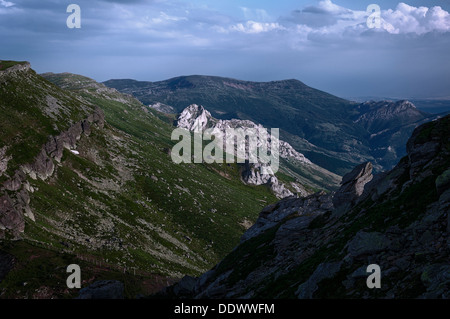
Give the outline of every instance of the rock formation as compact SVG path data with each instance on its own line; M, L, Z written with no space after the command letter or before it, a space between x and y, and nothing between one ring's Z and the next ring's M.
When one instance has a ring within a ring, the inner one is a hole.
M240 120L236 119L228 120L219 120L212 117L210 112L200 105L192 104L182 111L177 120L177 127L196 132L202 132L206 129L210 129L220 132L225 136L226 129L248 129L263 130L264 127L248 120ZM243 166L242 175L242 180L246 183L252 185L267 185L278 198L288 197L294 194L272 174L261 174L262 163L250 163L246 162ZM293 160L306 165L313 164L304 155L298 152L287 142L279 140L279 157ZM270 141L266 141L266 147L270 150ZM302 189L301 185L293 183L297 188ZM259 138L257 142L259 146L261 142ZM246 158L248 161L248 156L246 151Z
M63 150L76 148L77 142L83 135L89 135L91 131L91 125L96 125L102 129L104 125L104 114L102 110L97 108L93 114L89 115L86 119L74 124L67 130L61 133L57 136L51 136L48 140L32 163L23 165L20 169L16 171L12 178L4 182L0 187L0 194L4 194L0 198L0 238L4 238L7 233L14 238L19 238L25 227L25 215L34 221L34 215L29 207L30 199L28 192L33 191L26 180L27 175L33 179L47 180L54 173L55 167L54 161L60 162L63 155Z
M358 199L363 193L365 185L373 179L372 171L373 167L370 162L366 162L356 167L349 173L344 176L342 180L340 189L336 193L333 198L333 203L336 208L346 205L350 206L355 203Z

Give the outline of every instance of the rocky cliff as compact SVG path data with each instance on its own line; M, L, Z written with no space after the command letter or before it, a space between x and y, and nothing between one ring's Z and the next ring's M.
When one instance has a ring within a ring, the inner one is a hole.
M187 278L176 285L165 290L162 295L181 298L394 298L450 298L450 173L450 115L438 120L427 123L415 129L407 145L407 155L390 171L372 177L372 164L365 163L357 167L343 178L341 188L334 194L317 193L305 198L287 198L263 209L257 221L243 236L240 244L223 260L212 269L198 278ZM366 283L368 276L367 267L372 264L380 265L381 272L381 289L369 289Z
M44 181L53 175L55 168L54 160L60 164L64 149L73 150L77 149L77 143L83 135L89 136L93 124L102 129L104 125L104 114L102 110L97 108L94 113L90 115L85 119L71 126L68 130L63 132L56 136L50 136L47 143L43 145L41 150L32 163L22 165L18 170L14 172L13 177L5 181L0 187L0 228L0 239L8 235L13 238L20 238L20 234L24 232L25 224L25 216L35 221L35 217L30 207L30 194L35 191L27 180L27 176L34 180L38 178Z
M259 132L265 128L261 125L248 120L230 119L232 120L220 120L213 117L210 112L200 105L192 104L184 109L178 116L177 121L177 127L186 129L195 132L202 132L208 129L220 133L225 136L228 129L252 129ZM301 183L292 182L287 185L279 180L274 174L262 174L262 167L265 165L258 163L248 163L248 155L246 151L246 163L242 165L242 179L246 184L255 185L267 185L278 198L282 198L295 195L294 193L303 196L310 194ZM302 154L298 152L288 143L281 140L275 139L279 146L279 154L280 158L293 162L297 165L313 167L313 163ZM258 136L257 141L258 146L265 142L265 148L269 149L272 142L268 140L263 142ZM224 136L224 143L227 141ZM330 172L330 176L335 175Z

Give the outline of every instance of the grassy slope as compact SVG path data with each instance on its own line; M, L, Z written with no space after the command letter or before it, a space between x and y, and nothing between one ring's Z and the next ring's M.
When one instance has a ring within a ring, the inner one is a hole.
M169 118L162 120L151 111L145 112L137 100L104 89L86 78L65 74L46 78L56 82L64 80L71 93L61 90L30 71L26 80L8 81L8 86L1 86L2 121L7 129L2 141L18 140L9 149L14 159L19 152L17 144L30 149L26 157L12 160L8 170L13 171L19 164L29 162L37 153L48 135L67 128L67 120L83 118L85 111L79 112L81 104L88 110L95 105L104 109L107 124L104 130L94 129L89 137L82 137L78 146L79 156L65 150L61 165L57 165L55 174L48 181L28 180L36 190L31 196L31 206L37 221L26 220L25 242L32 245L30 250L43 248L75 258L91 258L114 269L135 267L137 271L175 277L187 274L196 275L209 268L229 252L238 242L245 228L240 224L247 220L254 221L262 207L277 200L264 186L256 187L245 186L240 180L238 167L234 165L174 165L167 151L175 143L170 140L171 127ZM55 94L71 112L56 120L43 116L44 94ZM14 270L1 284L0 288L10 287L20 281L28 281L30 268ZM16 124L26 120L31 131L26 131L20 124L6 126L8 119L2 115L15 116ZM34 104L40 104L36 109L28 107ZM14 246L8 250L14 255ZM22 93L18 99L16 91Z

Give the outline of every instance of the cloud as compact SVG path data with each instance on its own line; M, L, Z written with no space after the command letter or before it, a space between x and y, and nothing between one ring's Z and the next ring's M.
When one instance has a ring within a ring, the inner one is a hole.
M450 31L450 14L439 6L436 6L431 8L420 6L422 7L414 7L403 3L399 3L395 10L390 9L382 12L382 16L383 20L393 27L387 30L388 32L397 34L404 33L413 33L421 35L422 34L435 31L444 32Z
M155 18L152 18L151 21L156 24L166 24L172 22L182 21L186 21L189 20L185 17L172 16L167 14L164 12L160 12L159 16Z
M10 7L15 5L15 3L9 2L4 0L0 0L0 5L1 5L5 7Z
M319 14L347 14L352 12L351 10L332 3L331 0L324 0L319 2L320 3L316 6L309 6L302 10L302 12L308 13Z
M266 10L262 9L252 9L245 7L240 7L246 20L252 20L264 22L270 21L271 19L270 15L268 14Z
M381 29L369 29L367 25L368 14L364 5L355 10L336 4L339 0L303 1L315 4L291 9L279 17L271 0L257 2L257 8L237 7L234 1L129 0L76 0L82 10L82 29L67 29L67 1L0 0L0 35L2 39L2 58L30 60L39 71L72 71L105 80L112 77L132 77L148 80L158 80L182 74L214 74L254 80L270 80L288 78L298 78L314 86L336 93L357 90L359 94L373 95L374 88L389 87L394 91L404 82L404 91L418 92L427 86L437 92L447 90L450 82L450 66L446 61L450 47L450 31L449 12L438 6L413 6L401 3L383 7ZM355 78L359 79L353 88L349 83ZM364 83L366 91L361 90Z
M280 29L286 30L292 35L297 34L301 34L301 41L296 41L294 46L300 49L299 43L303 42L306 46L307 43L335 43L344 41L360 42L367 38L367 33L386 33L393 36L404 34L408 34L416 37L425 34L435 32L450 32L450 14L439 6L429 8L424 6L418 7L411 6L404 3L399 3L395 9L381 10L381 27L378 29L370 29L367 24L367 20L370 14L363 10L352 10L335 4L330 0L323 0L316 5L307 7L301 10L294 10L287 16L280 17L277 22Z
M229 27L229 30L234 31L241 32L249 34L255 34L262 33L279 30L284 30L285 28L279 24L277 23L267 23L251 21L247 21L244 25L243 23L238 23Z

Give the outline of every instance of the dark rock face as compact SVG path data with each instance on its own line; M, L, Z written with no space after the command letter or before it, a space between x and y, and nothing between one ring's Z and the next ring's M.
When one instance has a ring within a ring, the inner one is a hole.
M81 289L79 295L77 299L124 299L124 286L121 282L113 280L105 280L103 281L98 281L89 286L85 288Z
M367 162L360 165L356 167L349 173L344 176L341 183L342 185L340 189L336 193L333 198L333 203L335 207L340 207L346 205L350 205L354 204L359 197L363 194L364 188L365 185L373 179L372 171L373 167L371 163Z
M319 265L315 271L307 281L298 287L296 294L299 299L311 299L314 293L318 288L318 283L326 279L331 278L339 271L341 267L341 263L335 263L323 263Z
M1 197L0 204L0 238L4 238L7 230L14 238L18 238L24 230L25 224L24 215L34 220L34 216L29 206L30 201L26 179L27 174L34 179L38 178L45 180L54 174L55 166L54 160L60 162L62 157L64 148L72 149L76 147L78 141L82 135L89 135L91 131L91 125L96 125L100 128L103 128L105 120L103 111L97 107L95 112L87 117L87 119L74 124L66 131L55 137L49 137L48 141L43 147L33 163L21 166L21 170L17 170L12 178L4 182L0 187L0 195L5 190L15 192L13 195L5 195Z
M176 286L174 291L177 296L189 296L195 291L196 279L190 276L186 276L182 278L182 279Z
M372 254L377 253L384 250L388 248L390 244L390 241L383 234L375 232L369 233L361 231L356 234L356 235L353 239L348 245L348 252L351 257L355 257L366 254Z
M257 236L277 224L288 216L292 215L294 213L304 217L301 220L310 222L317 216L333 209L333 205L331 201L331 196L323 192L320 192L304 198L289 197L282 200L275 205L270 205L262 210L255 224L245 232L240 241L243 242ZM306 218L307 215L311 218Z

